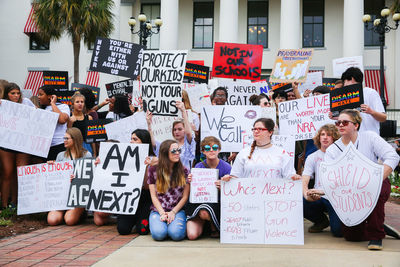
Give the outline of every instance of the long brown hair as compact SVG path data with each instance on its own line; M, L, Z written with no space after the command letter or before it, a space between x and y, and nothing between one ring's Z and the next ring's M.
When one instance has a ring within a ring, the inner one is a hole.
M178 162L174 163L172 169L172 174L170 168L170 164L171 162L169 158L170 148L173 143L177 144L176 140L167 140L160 144L159 157L158 164L156 173L157 175L156 184L156 188L158 193L166 193L170 187L184 186L186 183L184 168L180 160Z
M68 128L66 131L66 133L70 135L73 141L73 147L71 148L66 148L65 155L65 156L69 156L73 149L74 152L75 150L76 158L83 158L87 151L83 146L83 137L80 130L78 128L72 127L73 128Z
M8 93L15 89L19 91L20 92L20 96L17 102L20 103L22 103L22 93L19 86L17 84L13 83L9 83L5 85L2 98L6 100L10 100L8 96Z
M256 123L261 122L266 128L269 132L273 132L275 125L274 121L272 119L268 118L259 118L254 122L253 126L253 128ZM251 146L250 155L249 153L248 159L252 159L251 158L256 146L256 141L254 140ZM272 135L271 136L272 138Z

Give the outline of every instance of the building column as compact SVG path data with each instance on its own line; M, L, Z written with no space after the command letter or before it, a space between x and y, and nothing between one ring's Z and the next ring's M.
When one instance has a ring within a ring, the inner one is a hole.
M161 0L161 17L163 24L160 30L160 50L174 50L178 49L178 35L179 27L178 29L179 21L179 0Z
M400 75L395 75L399 73L400 73L400 29L397 30L393 32L395 32L395 40L394 45L395 43L394 50L395 57L394 64L394 72L393 70L394 78L394 85L395 103L394 108L399 109L400 107ZM393 107L391 104L391 108Z
M301 30L300 25L301 25L300 14L300 0L281 0L280 25L280 49L297 49L301 47L300 42L300 34Z
M343 30L343 57L359 56L363 56L364 46L364 24L362 19L364 12L364 4L363 0L344 0Z
M114 26L114 30L111 35L111 37L112 39L121 40L120 37L120 10L121 0L114 0L114 7L112 8L112 12L114 16L113 21Z
M238 0L220 0L220 6L219 29L219 42L224 42L237 43L238 41Z

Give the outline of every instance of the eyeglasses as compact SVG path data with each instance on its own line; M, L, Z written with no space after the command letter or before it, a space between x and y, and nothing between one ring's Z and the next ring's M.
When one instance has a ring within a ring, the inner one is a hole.
M219 145L215 144L211 147L210 145L205 145L203 148L203 150L207 152L211 151L212 148L213 151L217 151L219 149Z
M347 120L339 120L335 122L335 125L339 127L340 126L342 125L346 127L349 123L357 124L355 122Z
M226 98L226 95L224 94L217 94L216 93L215 98Z
M63 138L64 141L68 141L69 139L73 139L68 137L63 137Z
M182 150L180 149L182 148L177 148L176 150L175 148L169 151L173 154L178 154L179 153L180 154Z
M255 131L266 131L269 129L265 128L257 127L259 128L252 128L253 133Z

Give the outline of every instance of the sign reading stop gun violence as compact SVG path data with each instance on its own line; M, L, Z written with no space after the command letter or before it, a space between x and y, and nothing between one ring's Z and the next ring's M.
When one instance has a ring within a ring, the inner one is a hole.
M74 169L73 173L74 177L70 184L70 190L69 190L67 206L70 207L86 207L93 177L93 173L95 168L95 159L91 158L81 158L74 161Z
M143 162L148 155L148 144L131 144L101 143L99 152L100 164L96 167L87 206L88 210L112 213L117 214L135 214L138 204L141 192L146 167Z
M144 47L140 45L122 41L98 37L96 40L89 69L95 71L126 77L134 79L140 74L141 57Z
M41 157L46 158L49 151L59 115L57 113L35 108L5 100L2 100L0 106L0 147L6 148Z
M354 145L350 143L338 158L330 162L321 162L319 170L319 175L325 194L341 221L347 226L354 226L359 224L367 218L373 210L376 205L380 194L383 178L384 166L373 162L367 158L356 149Z
M232 179L228 182L221 182L221 243L263 244L293 244L304 245L303 218L302 186L301 181L294 181L285 179L273 178L267 179L237 178Z
M285 135L290 135L294 136L296 141L303 140L312 139L320 127L328 123L334 123L330 118L329 120L330 102L329 94L325 94L317 96L288 101L279 104L278 108L279 110L279 122L280 134Z
M143 101L143 107L145 111L149 110L153 115L174 116L178 116L178 109L176 106L176 101L181 101L182 97L182 83L184 76L187 55L187 51L145 51L143 54L141 73L140 77L141 81L141 89Z
M18 215L58 210L67 210L68 193L70 185L70 176L73 171L73 165L72 161L64 161L62 162L56 162L52 164L46 164L48 163L26 166L18 167L18 206L17 211Z

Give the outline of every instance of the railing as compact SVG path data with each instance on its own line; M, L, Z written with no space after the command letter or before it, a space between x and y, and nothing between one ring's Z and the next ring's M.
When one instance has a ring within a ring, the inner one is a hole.
M397 121L397 125L400 126L400 109L387 109L386 111L387 115L387 119L390 120L395 120Z

